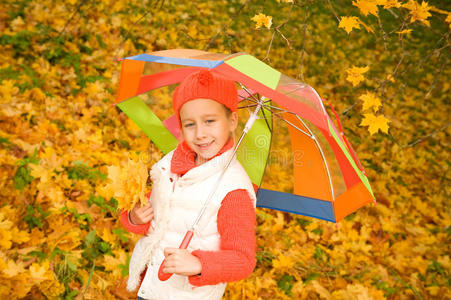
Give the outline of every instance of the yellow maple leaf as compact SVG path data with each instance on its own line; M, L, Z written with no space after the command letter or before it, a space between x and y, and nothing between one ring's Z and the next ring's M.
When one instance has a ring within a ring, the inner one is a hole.
M30 164L30 166L31 170L30 175L36 178L40 178L40 182L45 183L49 182L50 181L53 174L53 170L50 170L48 169L40 163L41 164Z
M451 30L451 13L449 13L446 18L445 21L445 22L449 23L449 27Z
M345 16L344 15L341 19L338 27L341 28L342 28L349 34L352 30L354 28L360 28L359 22L359 18L354 16L349 17Z
M372 135L380 130L383 132L388 133L388 128L389 128L388 124L389 120L382 115L375 116L373 113L364 113L364 118L360 124L360 126L366 126L370 127L368 129L371 135Z
M451 270L451 261L449 255L444 255L446 256L442 256L437 259L437 260L444 268L449 270L450 268Z
M274 259L272 260L273 266L275 269L288 268L292 268L296 262L296 261L293 257L284 255L278 255L280 256L276 259Z
M377 5L375 1L363 0L358 0L352 2L353 5L359 8L359 9L366 17L368 14L372 14L377 17L378 17L378 9Z
M108 271L112 271L113 277L116 278L120 278L121 276L121 270L119 266L125 264L127 259L127 255L123 249L119 249L112 251L114 255L114 256L109 255L105 255L104 257L104 261L103 265L104 265L106 270Z
M309 231L309 232L314 230L318 228L319 224L317 222L313 222L309 224L304 228L308 231Z
M425 288L429 293L429 294L433 296L437 296L439 291L440 291L441 287L439 286L429 286Z
M429 11L432 7L427 5L429 4L428 3L423 1L421 5L417 2L413 0L410 0L409 2L402 5L404 7L408 9L411 16L410 22L412 23L418 20L424 24L429 27L430 25L429 21L426 19L432 15Z
M46 96L42 90L38 88L34 88L28 91L27 91L30 95L31 98L35 100L40 101L44 100L46 97Z
M271 228L271 229L273 232L277 232L283 229L284 225L284 218L282 213L278 212L277 213L277 217L275 218L273 218L274 223Z
M359 99L363 101L363 105L362 110L367 110L371 108L373 108L373 111L376 112L379 108L381 105L381 101L375 94L371 92L367 92L366 94L360 96Z
M45 295L47 299L56 299L65 291L65 287L62 283L57 280L47 280L39 284L40 290L44 295Z
M378 0L376 1L377 5L383 5L383 8L386 9L393 7L397 8L401 7L401 3L398 2L398 0Z
M280 2L287 3L294 3L294 0L275 0L279 3L282 3Z
M2 212L0 212L0 248L7 249L11 248L12 242L12 234L11 230L13 223L7 219L6 218Z
M347 73L347 77L346 79L354 85L352 86L357 86L360 82L364 80L364 76L362 74L367 72L369 69L368 65L364 67L352 67L345 70Z
M13 260L9 260L6 267L2 271L6 276L10 278L22 273L25 272L24 265L25 264L21 261L14 262Z
M29 269L30 275L33 279L40 281L40 280L51 279L49 267L49 260L48 262L47 260L40 264L38 263L33 263L30 267Z
M100 190L109 196L111 195L118 200L118 208L121 209L129 210L139 202L144 206L147 202L145 195L148 175L146 166L139 161L128 158L127 163L121 167L117 166L107 166L108 174L108 183L104 188Z
M12 100L12 96L18 93L19 92L19 88L13 84L16 82L12 80L4 80L1 82L0 89L0 103L8 103Z
M11 229L12 237L12 241L19 244L29 241L30 239L29 233L26 231L22 231L17 228L18 227L14 227Z
M84 89L88 96L94 96L101 92L103 89L103 84L98 81L96 81L92 83L88 83L85 89Z
M256 22L256 29L258 29L263 26L264 26L269 29L271 27L272 23L272 16L267 16L261 13L257 14L259 15L254 15L254 17L250 19L255 22Z
M316 280L312 280L311 283L311 289L317 293L320 297L322 299L332 299L330 294L329 291Z
M113 234L110 229L109 229L105 227L102 229L104 230L99 232L100 237L106 242L111 243L109 244L114 244L116 240L116 235Z
M373 286L370 291L369 288L363 285L359 284L348 284L345 289L337 290L332 293L332 299L342 300L349 299L369 300L372 299L385 299L382 291L378 290Z

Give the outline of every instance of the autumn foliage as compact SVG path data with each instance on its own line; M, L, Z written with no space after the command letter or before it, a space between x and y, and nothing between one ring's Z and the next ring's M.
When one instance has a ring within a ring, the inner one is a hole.
M451 254L450 179L450 70L449 66L451 15L445 1L387 0L201 1L192 6L189 1L38 1L2 1L0 8L0 297L14 299L134 299L135 295L124 290L130 255L138 236L127 233L118 220L118 209L143 201L150 184L146 171L163 155L133 123L113 105L120 72L118 58L162 49L189 48L225 53L248 52L289 76L309 84L338 111L346 136L357 152L375 193L378 205L368 205L349 216L337 225L296 215L257 208L257 267L248 279L228 285L224 299L451 299ZM283 170L277 170L281 186L290 176ZM170 113L170 97L165 97L166 106L154 108ZM141 174L132 180L131 169Z

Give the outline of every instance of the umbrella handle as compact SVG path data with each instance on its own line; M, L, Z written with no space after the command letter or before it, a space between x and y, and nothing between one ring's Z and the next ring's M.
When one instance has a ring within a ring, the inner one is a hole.
M169 279L173 274L174 273L167 273L163 272L164 265L165 263L165 259L164 259L159 268L158 273L158 277L161 281L165 281ZM186 249L188 246L193 236L193 232L192 230L188 230L182 242L179 247L179 249Z

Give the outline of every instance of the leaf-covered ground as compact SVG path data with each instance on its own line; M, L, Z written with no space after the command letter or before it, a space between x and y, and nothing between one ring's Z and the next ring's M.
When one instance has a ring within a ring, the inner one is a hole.
M451 299L450 225L450 82L450 8L446 1L321 1L200 1L195 3L168 1L16 1L0 3L0 294L1 298L58 299L134 298L124 288L129 256L138 237L127 233L119 224L116 199L102 197L101 187L106 183L108 167L124 164L131 158L139 158L148 168L163 155L127 117L113 106L120 70L118 58L162 49L191 48L225 53L248 52L285 74L308 83L333 104L341 119L345 133L357 152L373 187L378 204L366 206L336 225L305 217L257 208L258 238L257 268L248 279L228 285L224 299ZM278 170L281 182L288 176Z

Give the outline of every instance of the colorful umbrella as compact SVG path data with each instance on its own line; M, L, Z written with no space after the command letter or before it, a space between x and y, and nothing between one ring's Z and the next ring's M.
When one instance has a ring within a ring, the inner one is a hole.
M260 99L265 99L253 126L244 138L237 154L238 159L246 170L257 191L257 206L299 214L333 222L337 222L364 205L375 199L364 171L350 143L346 140L337 116L338 130L324 108L323 101L312 87L282 74L249 54L239 53L228 55L188 49L176 49L137 55L123 59L118 94L115 104L136 123L164 154L172 150L177 146L180 133L174 116L169 116L162 122L162 111L168 111L158 99L150 98L147 92L165 87L173 87L181 81L189 74L203 68L207 68L237 82L241 86L240 95L240 116L256 106Z

